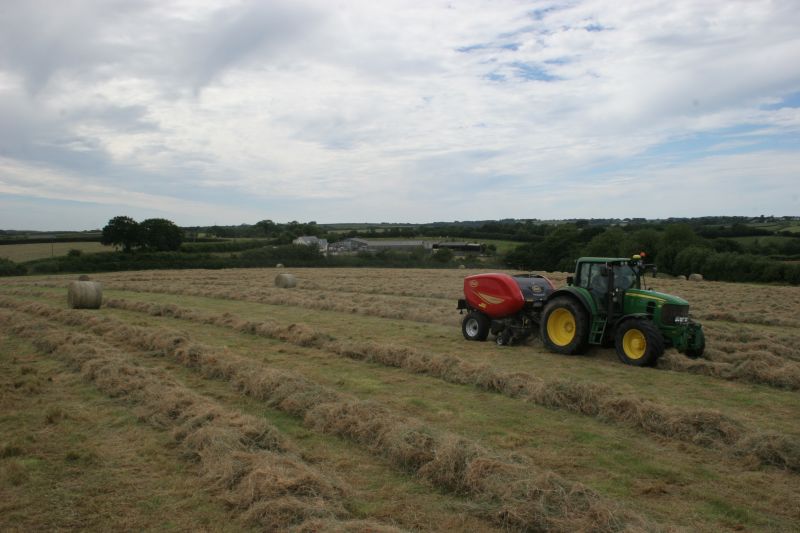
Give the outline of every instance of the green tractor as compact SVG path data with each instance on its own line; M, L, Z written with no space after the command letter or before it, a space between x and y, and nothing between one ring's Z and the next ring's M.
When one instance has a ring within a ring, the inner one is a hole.
M629 258L609 258L587 257L578 259L574 276L567 277L567 286L556 289L550 280L542 276L523 274L513 276L497 273L478 274L464 278L464 298L459 300L457 310L468 313L462 321L462 333L467 340L484 341L493 333L499 346L521 342L538 330L545 348L564 354L581 354L591 345L615 346L618 356L624 363L639 366L653 366L668 345L693 358L700 357L706 348L702 326L689 319L689 303L678 297L643 288L644 273L655 266L645 264L640 254Z
M584 257L577 261L575 275L567 278L567 286L550 294L543 309L540 324L540 333L543 344L552 351L565 354L580 354L590 345L615 346L618 356L624 363L639 366L653 366L669 345L691 358L701 357L706 346L702 326L689 318L689 303L678 297L646 289L642 284L645 271L653 266L644 264L640 255L630 258L608 258Z

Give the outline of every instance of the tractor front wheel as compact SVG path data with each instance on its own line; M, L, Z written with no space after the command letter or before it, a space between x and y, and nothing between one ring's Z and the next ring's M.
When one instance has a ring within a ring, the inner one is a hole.
M469 312L462 322L462 333L467 340L478 341L485 341L488 336L490 328L490 322L487 316L477 311Z
M547 304L544 310L540 327L541 340L545 347L552 351L563 354L570 355L583 353L587 348L589 323L588 316L581 304L570 298L564 297L557 297Z
M660 332L650 321L643 319L631 319L623 322L617 329L615 336L615 343L617 355L623 363L638 366L653 366L664 351L664 342Z

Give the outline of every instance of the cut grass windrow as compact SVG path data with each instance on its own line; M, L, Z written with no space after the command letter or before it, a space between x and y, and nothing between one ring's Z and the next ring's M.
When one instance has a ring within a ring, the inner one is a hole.
M157 292L166 294L204 297L228 300L243 301L273 305L298 307L306 309L330 311L382 318L451 325L459 323L457 313L447 314L442 311L454 309L454 304L441 303L436 306L420 307L415 299L393 296L349 293L344 295L334 291L321 292L301 291L288 291L278 288L261 286L255 289L210 288L192 283L183 284L177 280L167 286L161 283ZM153 283L141 282L117 282L108 285L108 289L136 292L153 292ZM34 284L36 286L63 288L63 282L42 281Z
M133 292L171 294L289 306L346 313L353 313L381 318L406 320L454 326L458 323L458 315L453 312L452 306L443 302L421 308L417 305L404 305L400 302L381 300L380 296L369 295L368 302L355 302L353 294L342 295L331 291L309 294L309 291L289 291L261 286L256 289L237 289L242 283L220 288L203 287L192 281L169 278L172 282L168 286L162 281L155 290L152 282L140 281L113 281L113 288ZM709 345L704 359L688 360L668 351L660 360L658 368L682 372L699 374L726 380L752 383L790 390L800 390L800 356L790 336L777 341L766 339L754 344L752 349L740 342L730 346L728 342L717 338L718 333L709 331L707 337ZM63 288L63 281L38 281L32 285L58 288ZM777 317L764 315L763 320L775 325Z
M14 334L31 340L39 351L60 358L108 396L128 401L138 407L141 419L160 429L170 430L184 457L188 460L198 463L208 486L247 521L262 527L267 531L284 531L291 527L308 532L310 525L322 523L355 525L348 531L399 531L394 528L370 522L344 520L348 515L342 504L348 489L341 481L329 479L296 457L279 431L261 419L228 410L189 390L160 372L131 364L127 355L91 336L59 330L48 323L0 310L3 326Z
M792 390L800 390L800 363L763 351L754 356L744 357L735 362L718 361L703 359L691 359L674 352L667 352L658 360L658 367L663 369L709 376L726 380L746 382L771 386L771 387Z
M253 360L193 342L178 332L127 325L117 320L103 318L79 311L62 310L42 304L23 304L3 299L2 305L24 313L42 316L65 324L83 327L104 338L162 354L210 378L227 380L239 391L304 420L311 429L347 438L440 488L468 496L482 505L486 517L502 527L519 531L620 531L641 528L656 529L636 514L620 509L580 483L571 482L550 471L542 471L524 457L504 455L487 449L470 440L448 432L434 430L413 419L399 415L384 407L371 402L357 400L321 386L295 373L273 369Z
M395 345L338 341L306 324L293 323L288 326L266 321L254 322L230 314L214 315L171 304L155 304L111 298L104 303L109 307L183 319L201 323L230 328L237 331L279 340L303 347L314 347L343 357L380 364L434 377L454 384L471 385L480 389L527 401L549 408L560 409L622 424L664 437L705 446L721 447L738 456L756 457L760 463L800 472L800 447L787 437L772 433L750 433L738 422L716 411L707 409L682 409L663 406L648 400L616 393L609 386L564 380L542 380L528 373L503 371L486 364L475 364L453 356L422 353L413 348Z

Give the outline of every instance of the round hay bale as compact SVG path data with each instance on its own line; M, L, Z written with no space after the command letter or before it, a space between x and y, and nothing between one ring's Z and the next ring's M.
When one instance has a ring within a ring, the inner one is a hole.
M703 278L702 274L697 273L693 273L689 275L688 280L691 281L703 281L704 278Z
M464 269L466 268L464 264L461 264L457 267L460 269Z
M99 309L102 303L102 286L100 283L91 281L74 281L70 283L68 290L68 307L72 309Z
M687 279L685 275L679 275L675 278L680 281L685 281Z
M284 268L284 265L282 263L278 263L275 268Z
M275 285L280 288L291 288L296 287L297 282L295 277L291 274L281 273L276 276L275 281Z
M78 279L80 281L90 281L90 277L88 275L84 274L82 275L80 275Z

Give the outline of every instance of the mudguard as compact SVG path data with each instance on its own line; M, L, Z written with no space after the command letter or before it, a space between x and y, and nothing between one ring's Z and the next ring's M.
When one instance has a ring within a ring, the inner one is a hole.
M581 303L591 318L598 315L598 309L594 300L591 296L588 290L580 287L566 286L550 294L548 300L561 296L567 296L575 298Z

